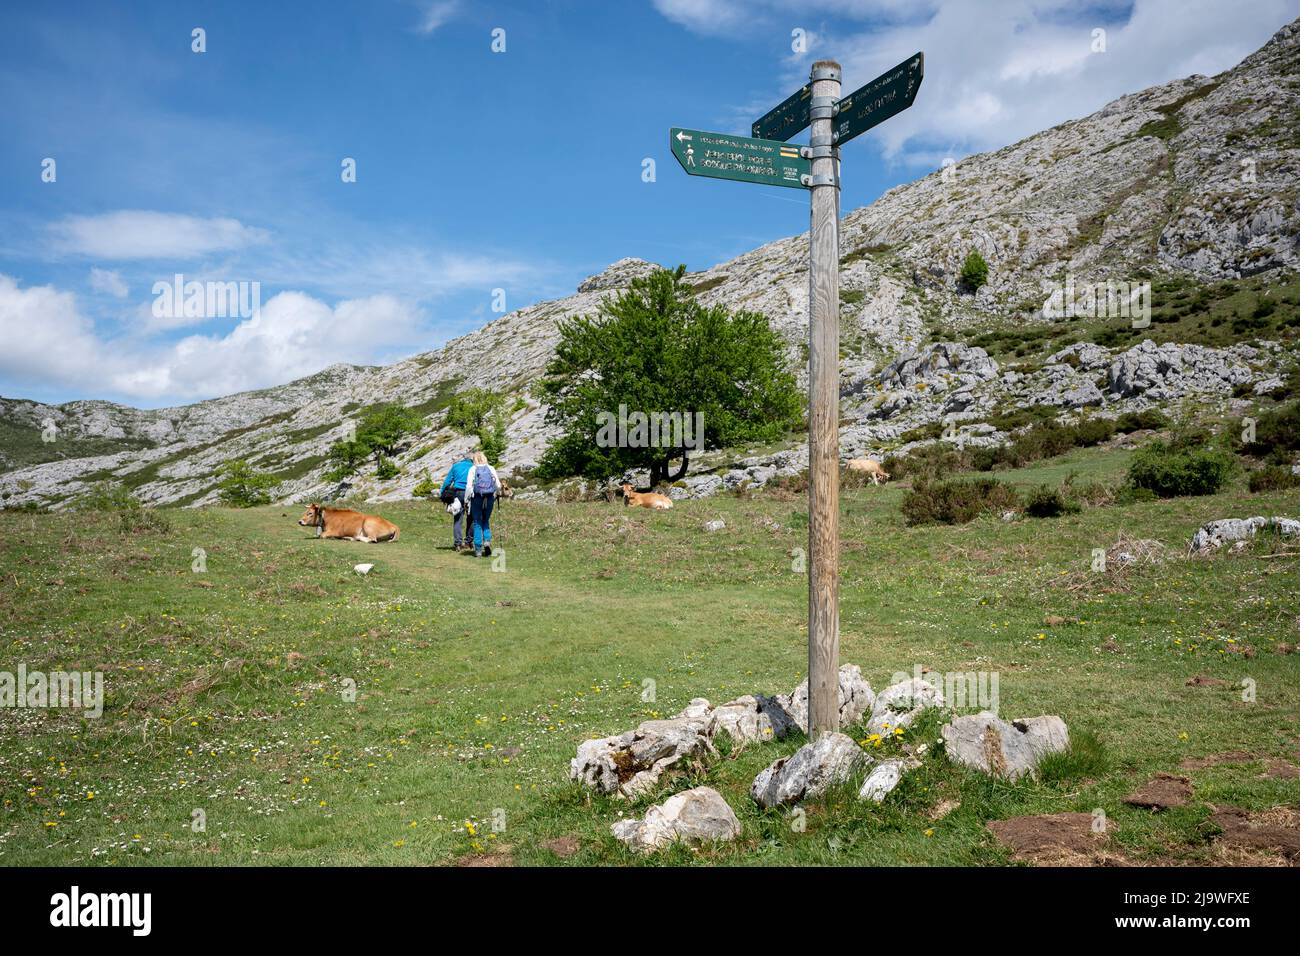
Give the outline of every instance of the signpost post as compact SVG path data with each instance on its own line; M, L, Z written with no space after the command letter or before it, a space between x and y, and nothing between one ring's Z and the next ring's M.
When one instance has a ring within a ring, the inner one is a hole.
M808 737L839 730L838 675L839 625L838 590L839 512L839 275L840 145L911 106L923 77L924 57L920 52L841 100L841 66L831 59L814 63L808 83L752 125L753 138L679 128L670 129L670 149L687 174L808 189L811 193L809 303L809 686ZM809 145L803 148L783 142L811 125Z

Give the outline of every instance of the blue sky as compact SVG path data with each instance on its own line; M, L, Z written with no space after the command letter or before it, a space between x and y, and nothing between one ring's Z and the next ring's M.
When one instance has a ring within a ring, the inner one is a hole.
M493 318L493 289L503 289L507 309L569 294L581 279L626 255L701 269L807 227L807 202L801 191L686 177L667 151L672 124L747 134L750 121L801 84L813 59L830 56L844 63L846 92L920 49L926 51L926 80L912 109L844 148L844 210L971 152L998 147L1158 81L1229 68L1300 12L1300 0L1066 3L1055 0L709 0L471 2L467 0L372 0L368 3L102 2L7 5L0 22L0 335L0 394L52 401L102 397L148 408L277 384L337 362L378 363L428 350ZM261 312L256 318L155 315L153 286L180 273L188 280L260 282ZM345 157L356 159L357 182L340 180ZM196 26L206 31L206 52L191 51ZM655 182L642 181L645 158L657 162ZM45 159L55 160L55 181L41 180ZM504 30L505 52L491 50L496 29Z

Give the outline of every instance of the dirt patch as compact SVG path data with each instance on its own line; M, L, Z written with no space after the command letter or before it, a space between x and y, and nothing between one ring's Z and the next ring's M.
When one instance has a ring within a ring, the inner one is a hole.
M1231 853L1235 851L1253 857L1261 855L1276 862L1285 861L1287 865L1300 865L1300 811L1290 807L1276 807L1266 811L1252 813L1236 807L1224 807L1215 810L1210 820L1223 831L1214 841L1216 847Z
M567 858L577 853L580 848L580 843L577 837L572 835L567 835L546 840L541 843L541 847L561 858Z
M1200 675L1197 675L1190 678L1185 682L1185 686L1200 687L1218 687L1229 686L1229 682L1224 680Z
M513 855L508 852L495 852L493 853L468 853L456 859L454 865L458 867L476 868L481 867L509 867L514 865Z
M1107 852L1105 834L1093 831L1094 818L1090 813L1066 812L1057 814L1021 816L989 822L986 826L1000 843L1012 851L1012 859L1043 865L1070 866L1123 865L1127 862L1119 855Z
M1256 759L1253 755L1240 751L1234 751L1200 757L1186 757L1180 764L1180 768L1186 770L1197 770L1227 764L1240 764L1252 762Z
M1295 779L1300 776L1300 767L1284 760L1271 760L1265 771L1261 776L1266 779Z
M1186 777L1160 771L1145 784L1124 798L1124 803L1134 806L1155 810L1160 810L1184 806L1192 796L1190 780Z

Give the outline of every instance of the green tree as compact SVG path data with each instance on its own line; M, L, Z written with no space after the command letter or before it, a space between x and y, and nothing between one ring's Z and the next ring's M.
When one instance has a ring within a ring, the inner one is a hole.
M243 508L266 504L270 502L273 491L281 482L270 474L258 472L244 459L228 460L217 469L217 475L221 479L218 485L218 497L227 505Z
M336 441L327 455L333 467L326 473L329 480L340 481L355 473L369 460L374 459L377 475L382 478L393 477L398 473L397 466L389 460L403 449L405 436L420 430L425 420L417 411L399 405L388 404L375 407L365 414L356 429L355 438Z
M783 345L762 314L750 311L731 312L720 306L707 308L695 301L680 265L675 271L659 270L635 281L618 299L605 299L595 317L577 317L559 324L560 339L542 385L549 407L546 420L562 429L539 463L540 478L576 475L601 479L634 468L648 468L653 485L685 476L693 448L775 440L801 420L802 404L794 375L787 366ZM656 446L628 447L632 442L597 441L622 405L632 415L680 414L683 425L702 415L702 436L684 428L663 430ZM681 458L679 470L670 474L671 461Z
M987 262L978 250L972 249L965 259L960 274L961 282L974 293L987 282L989 269Z
M491 464L497 465L507 445L506 432L508 417L505 411L505 399L501 394L481 388L471 388L456 395L449 406L445 420L446 424L463 434L477 436L481 449Z

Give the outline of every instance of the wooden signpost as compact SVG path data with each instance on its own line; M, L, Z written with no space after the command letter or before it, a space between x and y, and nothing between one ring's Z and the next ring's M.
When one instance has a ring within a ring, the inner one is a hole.
M918 53L841 100L840 64L829 59L813 63L809 82L752 125L753 138L679 128L670 130L671 150L686 172L695 175L810 189L811 197L809 295L809 685L808 737L839 730L838 707L839 610L838 601L839 505L839 245L840 167L839 146L912 105L924 74L924 56ZM809 145L794 147L784 142L810 125Z

